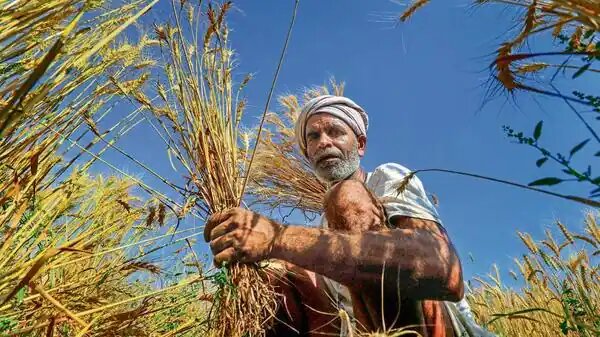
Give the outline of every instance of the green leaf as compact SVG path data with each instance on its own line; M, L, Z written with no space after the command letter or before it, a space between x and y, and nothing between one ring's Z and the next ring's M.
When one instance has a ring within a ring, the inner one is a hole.
M10 332L14 327L18 325L18 322L15 321L9 318L1 317L0 320L0 332L3 333Z
M584 39L588 39L589 38L593 35L595 31L592 29L590 29L586 31L583 37Z
M571 157L577 152L583 148L589 141L591 139L586 139L586 140L578 144L571 149L570 154Z
M22 287L17 293L16 295L17 303L19 304L23 303L26 293L26 287Z
M568 326L568 322L565 320L559 324L561 331L564 335L567 335L569 331L570 330Z
M534 132L533 138L537 141L541 135L542 131L543 121L539 121L535 127Z
M547 309L541 308L530 308L528 309L520 310L512 312L506 313L501 313L491 314L494 318L485 323L488 325L501 318L509 318L513 317L517 315L520 315L532 312L544 312L552 315L559 318L563 318L562 315L556 313ZM522 315L521 318L523 317Z
M578 77L584 73L584 72L588 70L588 69L591 65L591 63L588 63L586 64L580 68L574 73L572 78L574 79Z
M536 161L536 165L537 167L541 167L548 159L549 158L546 157L542 158Z
M562 182L563 180L558 178L552 177L547 177L532 182L527 185L530 186L543 186L541 185L549 186L558 184Z
M110 275L110 274L111 273L108 272L104 273L100 279L96 284L96 288L99 288L106 280Z

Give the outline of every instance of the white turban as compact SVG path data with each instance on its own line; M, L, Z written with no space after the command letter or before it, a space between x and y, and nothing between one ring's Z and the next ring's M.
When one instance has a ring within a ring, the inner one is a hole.
M314 98L307 102L302 109L295 126L295 136L302 153L307 157L306 148L306 125L308 120L312 115L320 113L326 113L334 116L344 121L353 131L357 136L366 135L368 127L368 117L365 111L357 104L348 98L339 96L327 95L323 95Z

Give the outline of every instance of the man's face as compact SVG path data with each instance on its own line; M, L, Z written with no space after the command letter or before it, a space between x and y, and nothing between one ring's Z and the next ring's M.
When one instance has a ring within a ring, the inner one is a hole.
M352 129L344 122L340 119L328 114L323 113L313 115L308 119L306 129L306 142L308 159L319 178L328 182L332 182L346 179L358 169L360 164L360 159L364 154L366 146L366 137L362 136L356 137Z

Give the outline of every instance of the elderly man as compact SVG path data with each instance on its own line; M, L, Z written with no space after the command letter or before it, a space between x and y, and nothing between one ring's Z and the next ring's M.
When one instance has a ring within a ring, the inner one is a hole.
M321 228L309 228L301 226L285 226L252 211L236 208L211 216L204 232L218 265L224 262L252 262L268 259L283 260L288 269L287 279L275 286L285 296L278 322L270 333L276 336L319 336L348 334L350 329L371 332L403 328L415 331L426 337L459 337L452 311L446 301L457 302L463 298L462 270L459 258L418 177L404 179L410 171L397 164L384 164L369 173L360 168L360 158L366 153L368 117L362 108L348 98L326 95L311 99L303 108L296 125L296 136L300 148L311 164L316 175L330 185L325 202ZM346 313L339 316L340 308ZM404 188L398 189L404 180Z

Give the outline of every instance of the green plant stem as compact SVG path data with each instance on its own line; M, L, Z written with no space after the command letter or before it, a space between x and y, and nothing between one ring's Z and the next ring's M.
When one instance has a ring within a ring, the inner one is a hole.
M577 178L574 180L577 181L580 177L585 178L584 181L587 181L591 183L596 186L600 185L594 182L591 178L587 176L582 174L573 168L567 163L557 158L548 151L540 147L536 144L532 144L529 146L531 146L538 150L543 155L550 158L570 171L576 174Z
M600 138L593 128L587 122L581 115L566 98L562 98L569 107L576 115L581 122L582 122L598 143L600 143ZM550 84L557 94L562 95L558 89L552 84Z
M414 175L420 172L442 172L477 178L485 180L492 181L528 190L549 195L563 199L572 201L580 203L597 208L600 208L600 202L589 199L576 196L566 195L561 194L517 183L501 179L470 173L452 170L432 168L433 169L427 169L417 170L413 171Z

